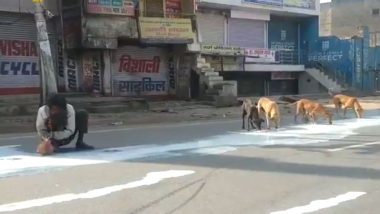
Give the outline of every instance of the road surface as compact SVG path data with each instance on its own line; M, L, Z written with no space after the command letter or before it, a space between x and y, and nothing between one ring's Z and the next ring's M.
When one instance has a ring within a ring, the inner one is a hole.
M59 154L49 157L40 157L34 154L37 140L33 134L4 135L0 137L0 212L21 213L160 213L227 213L289 214L308 213L332 213L336 214L357 213L366 214L379 212L377 201L380 196L380 164L379 160L380 142L380 118L372 114L363 119L349 119L337 121L332 125L327 125L322 121L317 125L309 124L287 125L276 131L243 131L239 120L197 123L185 123L171 125L129 128L101 129L92 131L86 138L87 142L96 146L97 150L89 152L71 152Z

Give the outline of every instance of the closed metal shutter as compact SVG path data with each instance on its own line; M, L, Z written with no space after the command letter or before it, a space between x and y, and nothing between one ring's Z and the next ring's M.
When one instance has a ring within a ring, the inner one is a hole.
M36 41L37 37L36 28L34 21L34 16L31 14L24 14L16 13L0 12L0 94L17 94L38 93L39 89L39 61L37 45Z
M229 18L228 21L228 45L233 46L243 47L250 48L265 48L265 21L255 20L243 19Z
M222 14L202 13L197 13L197 20L198 28L200 32L202 41L202 44L207 44L224 45L225 43L225 18Z
M122 46L112 53L112 64L113 94L117 96L140 96L163 95L168 95L169 81L168 56L169 51L165 48L157 47L151 47L143 48L135 46Z

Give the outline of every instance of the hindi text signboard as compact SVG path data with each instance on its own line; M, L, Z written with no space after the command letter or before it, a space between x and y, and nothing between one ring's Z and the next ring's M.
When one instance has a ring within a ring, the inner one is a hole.
M246 48L245 51L245 62L262 63L275 63L275 52L276 51L267 49L261 48Z
M139 17L139 26L141 39L146 42L150 42L153 43L157 42L164 43L192 43L194 34L192 30L192 25L190 19L173 18L163 18L143 17Z
M130 0L87 0L87 2L86 9L87 13L96 14L103 14L116 15L131 16L135 16L135 7L134 3Z

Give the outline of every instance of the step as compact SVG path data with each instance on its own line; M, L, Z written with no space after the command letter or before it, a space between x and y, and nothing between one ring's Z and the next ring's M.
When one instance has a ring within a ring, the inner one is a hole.
M90 113L119 113L131 111L135 111L148 110L149 108L147 104L148 103L144 103L132 102L127 105L114 105L94 106L90 106L86 108L85 109Z
M221 76L207 76L206 79L207 77L207 81L214 81L219 80L223 81L223 77Z
M211 68L204 68L206 67L198 69L202 72L215 72L215 69L210 67Z
M197 68L211 68L211 67L210 63L197 63Z
M219 72L209 71L201 73L205 76L219 76Z
M211 80L208 82L208 86L211 87L215 87L213 86L218 85L223 84L224 80Z
M197 59L197 63L204 63L202 64L206 63L206 59L202 57L198 57Z
M206 95L212 96L215 95L219 95L219 90L214 88L211 88L206 90Z

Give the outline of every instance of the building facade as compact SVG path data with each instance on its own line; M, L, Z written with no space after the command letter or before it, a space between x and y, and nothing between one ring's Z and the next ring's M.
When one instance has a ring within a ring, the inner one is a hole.
M133 1L129 0L107 1L87 0L85 1L75 1L71 4L64 3L62 8L64 44L67 58L63 80L68 91L82 91L94 94L120 96L162 96L166 97L180 95L181 85L176 79L182 78L178 75L179 65L185 64L178 62L184 59L187 45L194 42L194 28L193 24L194 14L194 2L190 0L147 0Z
M360 35L360 27L364 26L368 26L371 32L380 32L380 1L374 0L333 0L330 2L321 4L321 18L320 22L321 36L336 36L340 38L350 38L356 35Z
M60 92L85 92L91 94L105 96L120 96L197 98L212 96L227 97L231 96L292 94L301 93L310 87L304 64L311 41L318 37L319 2L314 0L251 0L237 1L215 0L66 0L54 2L49 0L46 6L55 16L48 19L49 31L58 84ZM1 79L2 94L9 94L15 88L19 88L17 93L37 93L39 89L39 79L38 52L36 46L36 30L30 8L23 4L12 6L8 1L7 12L0 13L0 42L2 58L9 60L2 62L1 73L6 77Z
M0 95L25 94L30 94L39 93L40 85L38 48L37 45L37 32L33 14L34 8L32 1L23 0L19 1L14 1L0 0L0 77ZM56 24L59 24L58 13L58 8L57 1L48 1L48 4L44 5L54 16L47 20L50 39L53 50L57 50L57 37ZM57 66L57 51L53 51L54 62Z
M286 0L248 0L238 1L216 0L198 0L197 21L199 35L199 41L201 45L201 54L210 65L226 80L237 81L237 87L238 95L243 96L257 95L255 96L302 93L305 84L298 84L305 78L300 78L305 72L304 61L310 41L318 38L319 1L307 0L290 1Z

